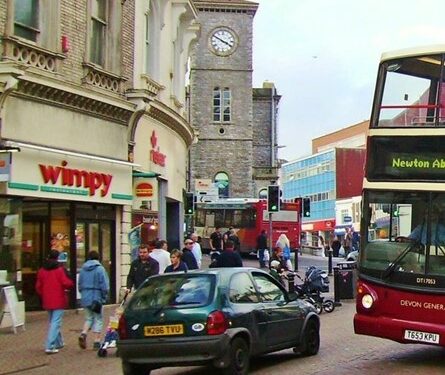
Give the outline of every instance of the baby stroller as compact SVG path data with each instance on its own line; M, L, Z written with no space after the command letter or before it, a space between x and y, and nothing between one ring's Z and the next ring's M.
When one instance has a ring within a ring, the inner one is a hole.
M106 357L108 353L107 350L110 348L116 348L116 343L119 337L118 332L118 326L120 317L123 312L123 307L126 301L127 297L129 293L126 292L120 304L115 310L113 315L109 317L109 322L105 336L103 341L97 353L98 357Z
M329 292L329 279L327 274L325 271L314 266L310 266L306 271L304 281L297 273L293 274L304 283L295 285L295 291L299 297L308 301L314 305L319 315L323 310L329 313L335 310L335 304L333 300L322 297L321 293Z

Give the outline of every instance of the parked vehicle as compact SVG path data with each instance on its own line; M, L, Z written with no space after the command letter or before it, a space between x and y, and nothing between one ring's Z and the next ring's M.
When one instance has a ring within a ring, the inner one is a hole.
M318 353L320 342L320 322L313 306L305 301L289 295L282 285L266 272L255 268L215 268L213 269L164 274L151 277L145 281L133 296L120 319L118 348L124 375L149 374L152 369L171 366L210 365L221 370L224 375L248 374L250 357L294 347L294 352L304 355L314 355Z

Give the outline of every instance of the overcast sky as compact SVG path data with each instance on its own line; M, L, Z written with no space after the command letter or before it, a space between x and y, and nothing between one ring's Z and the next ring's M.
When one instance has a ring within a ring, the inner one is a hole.
M290 161L311 154L311 139L369 119L378 63L382 52L430 44L445 44L445 0L254 0L260 4L254 20L254 87L261 87L264 80L273 81L282 98L279 109L279 145L286 145L278 151L280 157Z

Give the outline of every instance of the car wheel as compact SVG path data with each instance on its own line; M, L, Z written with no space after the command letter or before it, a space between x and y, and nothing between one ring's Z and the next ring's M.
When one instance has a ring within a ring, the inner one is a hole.
M323 304L323 307L326 312L329 313L333 312L335 308L335 305L333 301L331 300L325 300Z
M223 375L247 375L249 368L249 350L248 345L244 339L237 337L232 341L230 349L230 361L228 367L221 369Z
M123 361L122 364L123 375L149 375L151 371L151 368L146 365L142 364L136 364Z
M319 350L320 342L319 328L315 321L311 320L307 324L303 337L303 349L301 352L302 355L307 356L311 356L317 354Z

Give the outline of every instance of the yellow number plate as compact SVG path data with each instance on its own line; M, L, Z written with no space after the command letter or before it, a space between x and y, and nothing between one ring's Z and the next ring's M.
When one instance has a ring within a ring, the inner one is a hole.
M183 333L183 325L181 324L177 324L175 325L167 325L149 326L145 326L144 329L144 335L147 336L159 336L178 335L182 335Z

